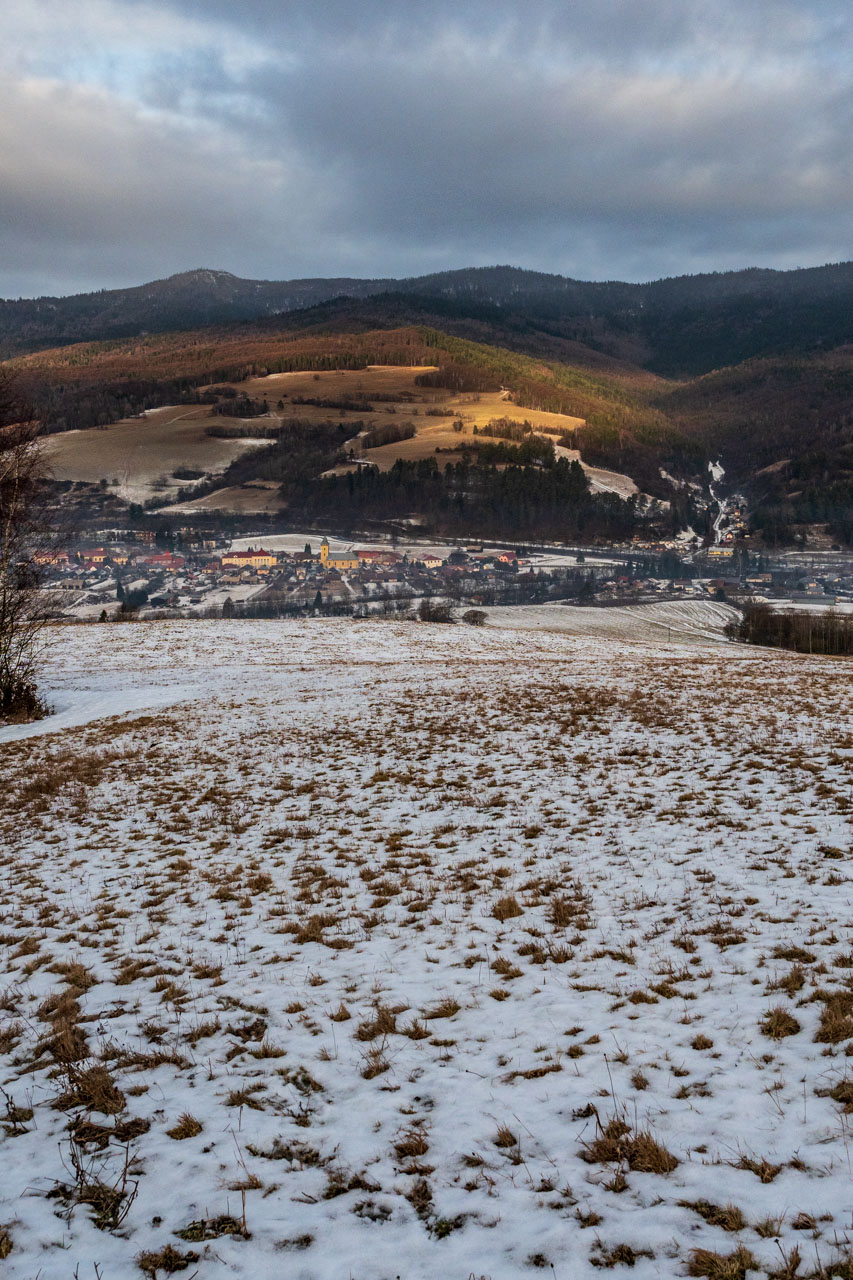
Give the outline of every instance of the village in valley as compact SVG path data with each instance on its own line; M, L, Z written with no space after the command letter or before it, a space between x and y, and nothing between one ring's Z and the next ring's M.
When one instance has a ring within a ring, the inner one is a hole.
M565 603L587 605L627 604L686 598L738 601L748 598L835 605L853 604L853 563L763 556L735 546L706 548L679 554L672 547L587 549L494 546L478 543L431 545L378 543L361 545L311 534L270 534L230 539L214 530L97 530L103 541L84 540L46 553L46 608L56 620L102 621L152 617L279 617L319 614L345 615L406 614L423 600L440 599L463 606Z

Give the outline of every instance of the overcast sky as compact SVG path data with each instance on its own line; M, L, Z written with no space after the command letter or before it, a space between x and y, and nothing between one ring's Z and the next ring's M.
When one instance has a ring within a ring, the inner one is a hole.
M253 278L410 275L470 265L507 263L584 278L642 280L681 273L756 265L787 267L853 258L853 20L848 0L318 0L4 0L0 55L0 297L58 294L137 283L202 265Z

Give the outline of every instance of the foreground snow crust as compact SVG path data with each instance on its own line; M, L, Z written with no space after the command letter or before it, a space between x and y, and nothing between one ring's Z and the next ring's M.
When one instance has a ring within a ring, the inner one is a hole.
M165 623L57 629L48 679L58 717L3 734L0 1055L0 1236L11 1245L2 1273L16 1280L151 1276L166 1245L184 1255L188 1275L374 1280L552 1275L567 1280L631 1266L637 1278L685 1275L695 1250L748 1250L755 1275L771 1275L799 1244L805 1276L845 1256L853 1212L849 1151L853 1033L850 783L853 756L849 664L720 644L710 613L669 642L659 620L637 640L551 629L541 610L519 627L456 628L380 622ZM114 1189L106 1210L80 1187Z

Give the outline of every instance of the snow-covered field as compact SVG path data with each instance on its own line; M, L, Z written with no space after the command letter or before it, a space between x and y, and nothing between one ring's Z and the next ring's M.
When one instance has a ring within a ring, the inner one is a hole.
M490 624L526 631L532 627L561 632L579 637L594 636L658 643L662 641L726 643L723 633L724 626L740 616L737 610L727 604L704 600L686 599L682 601L656 602L642 605L597 607L554 604L522 607L506 606L491 607L485 610Z
M507 1280L540 1273L567 1280L633 1267L634 1277L850 1276L853 1215L850 1114L853 1110L853 907L850 875L853 741L849 663L717 643L711 614L666 633L656 618L627 639L616 609L608 626L560 633L532 611L525 627L453 628L384 621L206 622L58 628L47 680L60 718L0 733L4 867L0 930L5 976L0 1009L0 1259L13 1280L109 1280L169 1274L327 1280Z

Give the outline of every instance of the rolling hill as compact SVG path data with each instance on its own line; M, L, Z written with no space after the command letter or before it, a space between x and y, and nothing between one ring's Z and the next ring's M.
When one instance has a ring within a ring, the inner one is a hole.
M853 262L789 271L758 269L665 279L643 284L580 281L506 266L462 269L403 280L334 278L279 281L245 280L223 271L199 269L135 287L60 298L0 300L0 357L84 341L134 337L213 324L226 325L294 312L343 296L355 300L393 292L413 303L423 298L449 318L476 320L511 333L574 342L669 377L690 377L752 358L825 350L853 341Z
M241 325L76 345L39 352L11 362L30 381L50 431L99 426L163 404L171 404L200 387L217 382L237 382L253 376L313 369L355 369L373 365L436 365L431 385L455 392L485 393L503 390L517 407L561 414L584 420L583 458L594 465L629 474L646 491L666 495L670 488L661 482L660 468L695 477L703 472L703 451L651 401L654 394L662 395L667 385L663 380L574 344L557 348L575 358L571 361L541 358L487 342L476 342L424 323L388 328L364 328L382 318L375 299L365 305L348 303L343 309L324 307L295 316ZM401 318L394 305L385 313L387 324ZM469 330L468 322L454 327Z
M752 497L754 528L786 540L799 525L828 524L835 538L853 540L853 346L839 341L853 324L853 308L845 307L851 272L847 266L800 272L756 272L659 282L654 286L587 285L505 268L453 273L405 283L410 290L328 299L299 310L246 320L70 344L19 355L10 362L27 378L50 431L102 426L155 407L190 402L208 383L235 383L279 372L365 368L370 365L436 366L427 384L451 393L501 394L516 407L510 416L523 419L525 408L584 420L562 443L580 449L585 463L627 474L648 494L681 501L661 472L692 482L703 481L709 459L722 459L729 481ZM556 314L582 305L587 288L600 306L599 322L587 316L585 328ZM709 369L678 378L655 373L649 364L685 365L689 358ZM246 296L215 272L209 288L230 306ZM713 366L717 353L771 349L724 367ZM624 317L639 298L632 323L616 333L617 309ZM185 276L180 296L191 297L196 286ZM657 345L658 355L643 362L642 354ZM430 296L414 292L414 285L430 288ZM355 282L376 289L388 282Z

